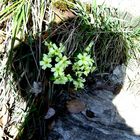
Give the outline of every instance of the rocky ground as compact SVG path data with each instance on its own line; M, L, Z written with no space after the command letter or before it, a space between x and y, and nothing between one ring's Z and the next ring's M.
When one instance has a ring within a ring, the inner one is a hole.
M104 80L100 80L95 84L92 85L81 93L79 93L77 99L85 103L85 109L79 113L68 113L63 116L59 117L55 123L54 127L49 136L49 140L87 140L85 139L92 140L140 140L140 103L139 105L140 98L139 93L140 95L140 82L138 79L140 78L139 71L140 73L139 62L135 60L131 60L126 68L124 65L116 67L116 68L110 76L109 74L108 80L114 85L118 85L123 84L123 87L119 93L115 95L116 91L113 89L111 85L106 85L106 82ZM98 88L94 88L98 86Z
M90 88L90 92L81 94L80 100L84 100L87 106L86 110L80 113L76 114L67 114L63 117L59 118L49 136L49 140L87 140L85 139L92 140L139 140L140 136L134 134L133 129L127 125L126 124L125 120L121 117L117 109L113 104L112 101L114 97L114 96L111 92L104 90L92 91Z

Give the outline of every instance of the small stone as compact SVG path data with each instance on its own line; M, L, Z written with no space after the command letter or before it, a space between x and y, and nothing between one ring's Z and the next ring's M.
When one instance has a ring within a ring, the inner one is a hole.
M47 114L45 115L45 119L49 119L53 116L55 115L55 110L54 109L50 107L48 110Z
M76 99L72 100L67 102L67 108L70 113L80 113L80 112L85 110L85 103Z
M31 92L35 94L36 97L39 93L43 92L42 91L42 84L43 83L34 81L33 84L31 91Z

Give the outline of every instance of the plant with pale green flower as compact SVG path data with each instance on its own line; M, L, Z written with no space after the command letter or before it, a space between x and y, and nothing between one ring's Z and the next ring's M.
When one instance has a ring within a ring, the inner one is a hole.
M66 76L63 76L56 78L54 81L55 84L66 84L68 82L68 78Z
M76 71L75 73L77 77L81 77L83 74L83 72L81 71Z
M86 69L85 67L83 74L86 76L88 76L89 72L90 74L91 69L92 68L88 67Z
M75 70L76 77L77 75L77 80L73 80L73 84L75 88L76 89L85 87L84 86L85 78L84 80L83 76L89 76L87 75L91 72L93 65L93 61L94 63L93 58L92 60L90 53L89 55L86 51L83 53L79 53L75 59L77 59L74 61L76 61L73 66L72 68L74 72Z
M66 75L65 75L64 71L65 69L68 65L68 62L66 67L66 64L64 67L63 64L65 63L60 63L60 62L56 64L55 63L55 67L51 68L52 73L53 71L54 79L55 79L54 82L56 84L67 84L65 83L69 81L70 83L72 80L72 78L70 74Z
M59 56L61 57L63 52L64 52L65 49L63 45L60 43L60 47L57 47L56 44L51 44L47 45L50 47L48 47L49 51L48 54L50 57Z
M72 71L73 71L75 75L74 79L70 74L65 74L67 68L72 64L70 60L67 56L64 55L64 50L65 50L63 45L61 44L60 43L59 47L55 44L51 43L47 43L48 49L48 54L43 54L43 58L41 62L40 60L40 64L45 71L48 67L53 74L53 78L52 79L54 82L54 84L65 84L68 82L72 82L75 88L76 89L83 88L84 86L85 78L82 77L87 76L89 76L87 75L95 69L95 67L93 68L93 61L90 54L89 55L91 48L92 44L91 44L85 49L83 53L79 53L75 58L75 61L72 66ZM52 63L52 59L53 59L55 63L53 66Z
M77 77L79 78L77 80L73 80L73 84L76 90L84 87L84 85L85 79L81 77Z
M71 82L73 80L70 74L66 75L62 75L55 78L54 83L57 84L66 84L67 82Z
M73 79L69 73L67 76L66 76L69 82L72 82L73 80Z
M48 55L44 54L43 53L43 58L41 62L40 60L40 65L44 71L46 68L51 68L53 66L51 64L52 60Z
M78 54L77 58L79 59L78 64L79 66L86 65L92 65L93 64L93 60L89 57L92 57L88 54L86 53L80 54L82 53Z
M55 78L61 77L64 76L64 70L62 66L58 63L54 65L56 66L52 68L51 67L51 71L52 71Z
M77 58L77 62L75 62L73 66L73 70L76 71L76 75L80 77L83 75L87 76L90 72L91 68L92 70L93 64L93 60L89 57L92 57L88 54L86 53L80 54L82 53L78 54L76 58Z
M59 57L60 56L56 57L55 61L59 63L61 66L61 67L65 68L69 66L71 63L70 59L69 61L68 58L65 56L61 56Z

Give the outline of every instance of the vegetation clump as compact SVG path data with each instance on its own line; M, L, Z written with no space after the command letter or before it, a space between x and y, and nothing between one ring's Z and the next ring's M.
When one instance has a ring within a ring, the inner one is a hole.
M86 47L84 51L81 53L73 54L73 61L71 57L68 57L64 54L65 48L61 43L59 47L55 44L51 42L49 43L50 44L46 43L48 48L48 52L47 54L43 54L43 57L41 61L40 62L40 66L41 66L43 70L49 69L50 70L52 75L51 76L50 80L54 81L54 84L65 84L68 82L73 83L75 89L83 88L84 86L85 78L91 71L92 73L95 68L95 67L93 59L92 60L90 52L93 44L91 42L88 47ZM71 70L69 69L72 68Z

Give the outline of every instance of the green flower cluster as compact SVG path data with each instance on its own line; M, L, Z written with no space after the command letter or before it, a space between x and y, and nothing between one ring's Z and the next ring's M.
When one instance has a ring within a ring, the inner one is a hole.
M71 61L69 60L68 59L64 54L63 56L63 53L65 49L63 45L61 43L59 49L55 44L49 43L51 44L46 44L48 47L48 54L43 54L43 58L41 62L40 60L40 65L44 71L45 70L48 68L50 68L51 72L53 72L53 77L55 85L56 84L66 84L66 82L71 81L72 81L72 79L70 75L71 74L65 75L65 72L64 72L67 67L71 64ZM51 64L53 58L55 58L55 64L53 67L52 62Z
M95 67L93 67L93 63L94 63L93 59L91 57L90 53L92 45L92 42L85 50L83 53L79 53L76 58L76 62L74 64L72 68L76 75L77 79L78 80L74 80L73 83L77 90L77 88L83 88L84 86L85 78L82 77L89 76L87 75L95 69Z
M56 46L56 44L48 43L44 44L48 46L48 54L43 54L43 57L41 61L40 62L40 66L41 66L43 70L50 69L50 70L53 74L53 79L55 84L65 84L68 82L72 82L75 88L76 89L83 88L84 86L85 78L82 77L88 76L88 75L93 69L94 68L93 65L94 62L92 58L91 60L91 56L89 53L91 49L91 44L85 49L84 53L79 53L75 58L74 63L72 67L72 71L76 74L75 75L73 79L69 72L66 76L65 71L68 67L73 64L72 63L67 56L64 55L65 48L61 43L59 47ZM55 61L54 64L53 66L53 61Z

